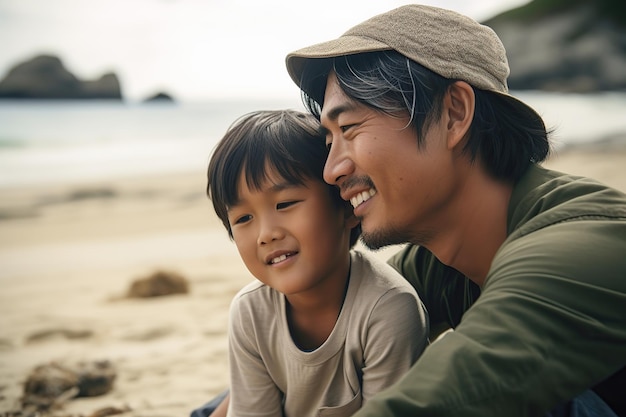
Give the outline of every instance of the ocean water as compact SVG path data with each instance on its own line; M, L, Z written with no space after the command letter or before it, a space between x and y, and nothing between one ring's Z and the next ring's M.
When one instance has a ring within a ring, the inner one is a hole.
M134 175L172 173L193 170L203 171L213 148L231 123L242 114L256 109L303 108L297 96L290 100L251 100L211 101L196 103L138 103L134 104L96 101L60 102L0 101L0 189L33 185L86 183L121 178ZM626 138L626 93L610 93L586 95L561 94L538 92L520 92L514 94L535 108L544 118L547 125L556 129L553 139L557 148L570 144L578 144Z

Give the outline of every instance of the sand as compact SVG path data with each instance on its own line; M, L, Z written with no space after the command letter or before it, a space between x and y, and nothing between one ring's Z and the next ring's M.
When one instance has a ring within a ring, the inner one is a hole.
M0 412L18 410L24 381L35 366L53 361L64 363L104 360L112 361L117 373L113 389L103 396L73 399L65 403L58 415L86 415L105 407L128 407L127 416L184 416L227 386L227 347L226 332L228 305L235 292L252 279L238 258L236 250L204 195L204 172L190 172L96 183L0 190ZM605 148L595 147L559 151L546 165L562 171L590 176L626 192L626 145ZM131 282L158 269L177 271L189 280L189 294L145 299L129 299L124 296ZM377 255L385 258L398 248L391 248Z

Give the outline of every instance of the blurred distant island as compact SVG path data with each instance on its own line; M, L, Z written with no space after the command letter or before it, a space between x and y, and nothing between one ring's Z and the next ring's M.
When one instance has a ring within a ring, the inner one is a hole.
M113 73L106 73L97 80L89 81L82 81L66 69L58 57L50 55L39 55L27 61L18 64L12 68L0 83L0 98L17 99L105 99L122 100L122 93L118 77Z
M166 93L162 92L159 92L155 94L151 96L150 96L143 100L144 103L165 103L172 102L174 101L173 97Z
M508 82L512 90L539 90L584 93L589 92L626 90L626 11L621 0L534 0L524 6L507 11L484 22L498 33L507 51L511 72ZM58 57L51 55L40 55L13 67L0 82L0 99L101 99L122 100L123 96L117 74L107 73L97 80L85 81L79 79L66 69ZM174 101L167 93L159 92L147 98L142 102L163 102Z
M81 80L65 68L60 58L52 55L40 55L14 66L0 82L0 99L32 99L43 100L47 99L56 100L96 99L101 100L122 100L123 96L118 76L113 73L106 73L96 80ZM143 100L146 102L172 102L174 98L163 92L159 92Z

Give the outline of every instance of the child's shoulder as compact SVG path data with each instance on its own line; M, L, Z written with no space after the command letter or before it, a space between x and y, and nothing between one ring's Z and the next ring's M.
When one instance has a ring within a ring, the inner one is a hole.
M237 292L232 301L232 305L270 305L274 303L277 296L277 291L259 281L255 280L246 285Z
M352 263L351 268L351 278L360 281L362 286L375 288L381 291L387 291L391 289L395 289L402 292L414 292L415 290L405 278L395 269L383 260L371 253L353 249L351 252Z
M352 261L349 286L344 303L344 307L351 310L349 314L353 323L372 323L371 318L375 316L379 319L383 317L397 316L399 314L422 314L423 306L415 289L402 275L378 256L364 251L352 250Z
M260 325L266 325L272 320L279 320L279 317L284 309L284 302L281 302L280 293L268 286L258 281L253 281L242 288L232 299L230 305L230 322L236 327L240 327L241 323L245 323L244 328L248 330ZM239 323L235 326L234 323Z

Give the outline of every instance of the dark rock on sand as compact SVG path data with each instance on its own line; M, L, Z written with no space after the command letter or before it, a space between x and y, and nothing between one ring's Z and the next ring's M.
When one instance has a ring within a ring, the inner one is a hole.
M127 297L132 298L143 298L163 296L175 294L186 294L190 291L187 279L181 275L175 272L159 270L145 277L139 278L132 283L127 293Z
M24 394L21 400L23 409L33 411L46 411L61 407L63 403L77 397L87 397L98 396L108 393L112 388L117 373L109 361L97 361L95 362L82 362L75 365L67 365L55 362L37 366L28 376L24 386Z
M83 81L67 70L59 58L51 55L39 55L27 61L15 65L0 82L0 98L11 99L109 99L122 100L120 83L117 76L113 73L106 73L100 79Z
M72 367L73 371L77 373L79 381L78 386L79 390L78 397L91 397L103 395L107 393L112 389L114 381L116 377L116 372L111 362L105 361L84 362Z
M22 407L25 409L31 409L39 411L45 411L58 407L64 402L74 397L78 394L78 377L76 373L57 363L51 363L49 364L37 366L28 377L24 386L24 395L22 398Z

